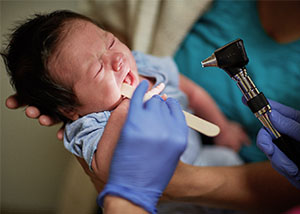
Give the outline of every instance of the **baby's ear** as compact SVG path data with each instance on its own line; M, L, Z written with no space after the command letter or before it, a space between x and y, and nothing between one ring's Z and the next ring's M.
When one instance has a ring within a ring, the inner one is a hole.
M60 108L59 109L59 110L64 116L73 121L77 120L79 118L79 114L77 113L76 109L72 108L73 109L67 108L62 108L64 107Z

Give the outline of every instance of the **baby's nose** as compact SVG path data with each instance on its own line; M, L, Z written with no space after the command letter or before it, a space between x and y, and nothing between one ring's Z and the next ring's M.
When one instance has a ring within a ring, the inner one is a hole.
M113 70L117 72L121 70L125 59L124 58L123 54L121 53L114 53L112 57L112 66Z

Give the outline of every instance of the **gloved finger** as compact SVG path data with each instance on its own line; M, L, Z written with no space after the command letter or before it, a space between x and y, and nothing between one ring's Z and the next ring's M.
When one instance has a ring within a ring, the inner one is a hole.
M161 106L161 104L160 103L165 101L159 96L158 95L154 95L152 98L145 102L144 107L145 105L145 109L153 110L157 110L155 111L160 112L159 110Z
M272 108L272 109L276 110L283 115L296 121L299 123L300 123L300 111L292 108L288 106L286 106L282 104L272 100L269 100L270 104Z
M299 123L294 120L284 116L275 110L273 110L270 114L270 119L274 126L280 133L285 134L294 139L298 141L300 141L300 123Z
M170 110L171 114L175 117L175 119L179 121L184 121L185 123L185 117L183 113L180 105L176 99L172 98L167 98L167 100L165 101L167 105Z
M243 95L242 97L242 101L244 105L248 106L247 103L247 101L245 97Z
M258 148L259 148L267 155L269 159L271 158L274 152L274 144L272 142L272 138L271 136L265 128L261 128L258 133L257 137L257 141L256 141Z
M283 175L289 174L287 175L293 176L297 175L298 171L298 167L280 150L279 150L277 146L275 145L274 149L274 153L272 156L272 166L278 171L283 173Z
M159 113L162 119L163 118L167 120L171 123L172 123L173 119L173 117L168 106L166 102L163 98L159 96L160 101L159 106L160 104L159 109L160 113Z
M144 80L137 86L136 90L135 90L130 102L129 113L133 113L140 109L143 105L143 99L146 92L149 86L148 81Z
M296 188L300 189L300 173L299 173L295 176L286 176L290 183L296 187ZM296 212L291 212L293 213L288 213L291 214L299 214Z

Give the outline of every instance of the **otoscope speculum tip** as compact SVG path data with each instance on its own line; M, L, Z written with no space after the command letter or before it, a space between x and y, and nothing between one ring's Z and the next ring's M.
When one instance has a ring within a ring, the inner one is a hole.
M218 67L217 59L216 58L214 54L212 54L212 55L201 62L203 68L204 67Z

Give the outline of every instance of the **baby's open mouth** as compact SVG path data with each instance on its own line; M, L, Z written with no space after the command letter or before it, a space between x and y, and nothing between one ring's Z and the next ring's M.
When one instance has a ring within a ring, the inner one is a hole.
M131 85L133 84L133 77L131 71L129 71L126 76L124 80L123 79L123 83L125 83Z

